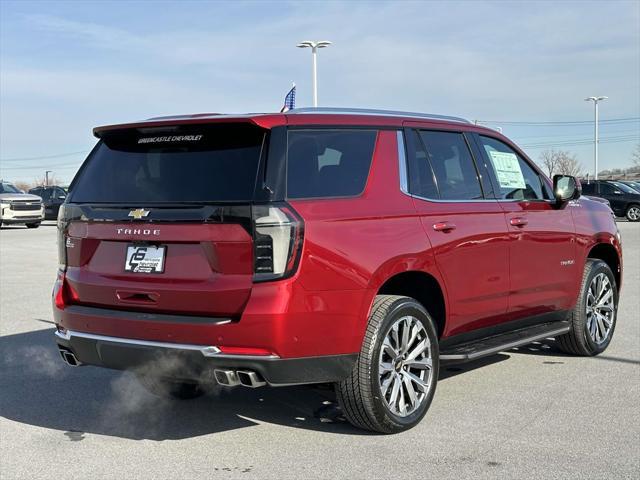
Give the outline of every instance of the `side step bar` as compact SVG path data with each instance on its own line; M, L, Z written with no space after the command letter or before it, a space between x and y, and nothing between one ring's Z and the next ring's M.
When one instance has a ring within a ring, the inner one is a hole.
M440 359L441 363L461 363L471 361L503 351L547 338L553 337L567 333L570 328L570 323L565 321L541 324L473 341L451 346L440 352Z

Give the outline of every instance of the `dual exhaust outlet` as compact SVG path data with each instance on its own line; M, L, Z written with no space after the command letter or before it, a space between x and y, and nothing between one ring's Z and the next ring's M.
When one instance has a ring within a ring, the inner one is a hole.
M83 362L80 362L72 351L64 348L59 348L59 352L64 362L68 365L75 367L81 366Z
M259 374L253 371L243 370L215 369L214 374L216 380L219 384L232 387L240 385L251 388L257 388L266 385L266 383Z
M245 370L215 369L214 374L216 381L220 384L225 386L234 387L239 385L251 388L255 388L265 386L266 383L259 374L253 371ZM82 364L71 350L62 347L59 348L59 352L64 362L68 365L75 367L81 366Z

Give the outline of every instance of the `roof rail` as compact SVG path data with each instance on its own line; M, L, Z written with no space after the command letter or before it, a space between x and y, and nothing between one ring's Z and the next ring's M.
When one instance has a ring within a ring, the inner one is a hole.
M437 120L451 121L465 123L472 123L468 120L460 117L442 115L411 112L373 109L353 108L314 107L299 108L293 109L286 112L288 114L348 114L371 115L406 117Z

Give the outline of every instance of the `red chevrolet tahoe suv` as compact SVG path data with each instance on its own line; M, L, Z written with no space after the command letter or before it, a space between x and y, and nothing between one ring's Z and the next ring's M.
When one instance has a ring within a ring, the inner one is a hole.
M59 215L59 271L53 294L56 340L63 359L70 365L92 365L137 372L143 384L155 393L184 398L200 395L206 383L247 387L333 383L345 417L357 427L390 434L407 429L421 421L433 398L441 364L468 361L552 336L563 351L579 355L596 355L607 349L614 331L622 273L621 238L607 206L580 196L580 183L572 177L557 175L552 183L518 147L499 133L454 117L384 111L322 108L293 110L284 114L200 115L153 118L145 122L98 127L93 132L100 139L76 176Z

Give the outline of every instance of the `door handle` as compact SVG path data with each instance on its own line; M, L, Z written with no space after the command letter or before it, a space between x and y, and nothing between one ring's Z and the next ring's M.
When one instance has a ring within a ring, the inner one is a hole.
M455 229L456 225L450 222L438 222L434 224L433 225L433 229L436 231L448 232Z
M519 217L515 217L510 219L510 223L512 226L519 227L523 227L528 224L528 220L525 218Z

